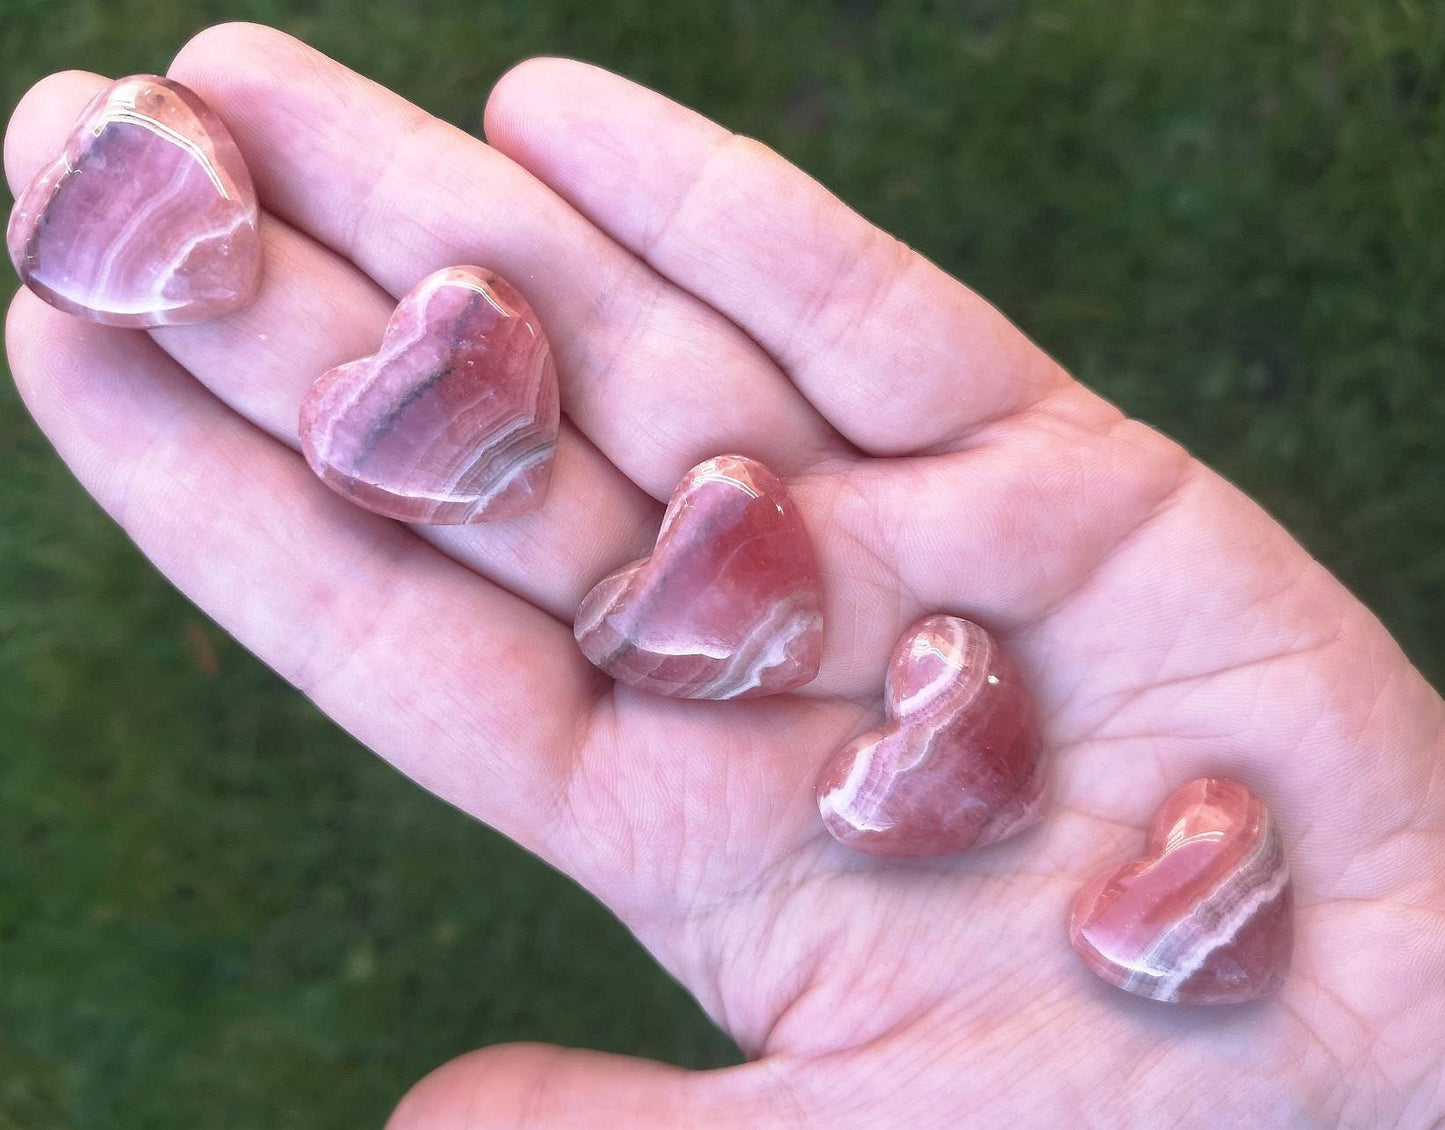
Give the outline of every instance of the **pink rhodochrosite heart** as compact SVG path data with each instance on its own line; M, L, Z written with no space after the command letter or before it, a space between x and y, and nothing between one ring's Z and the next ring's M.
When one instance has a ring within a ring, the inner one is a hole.
M559 427L558 379L549 344L531 307L515 288L491 271L461 265L430 274L400 302L387 326L379 352L329 370L312 387L302 406L300 430L304 455L320 479L351 500L379 514L417 524L462 524L513 516L540 506L550 481Z
M1075 899L1070 920L1071 941L1090 969L1104 980L1137 995L1160 1001L1206 1004L1240 1003L1271 993L1282 984L1288 971L1293 937L1293 911L1290 878L1280 840L1265 806L1243 786L1226 779L1197 779L1172 792L1156 814L1149 832L1146 857L1093 879Z
M739 455L720 455L693 468L679 483L666 510L653 554L610 575L594 587L581 604L574 625L576 639L587 658L617 680L654 693L683 698L726 699L784 693L808 682L816 676L822 649L821 578L812 544L799 514L780 480L759 462Z
M877 855L911 857L942 855L997 841L1031 826L1041 815L1043 786L1039 735L1033 719L1030 698L1015 667L988 631L963 618L937 614L919 620L905 631L892 655L885 691L886 724L854 739L825 764L817 789L819 809L828 831L843 844Z
M91 100L57 159L39 172L19 197L9 220L7 243L18 274L30 289L56 308L105 325L141 327L203 321L232 311L252 299L259 283L261 250L256 194L241 155L222 122L191 90L169 79L143 75L119 79Z

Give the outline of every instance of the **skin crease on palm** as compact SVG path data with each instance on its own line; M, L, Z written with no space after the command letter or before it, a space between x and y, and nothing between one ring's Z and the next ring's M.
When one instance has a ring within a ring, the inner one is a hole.
M213 323L135 332L88 325L18 294L6 330L13 373L34 416L85 486L178 587L366 744L424 786L570 873L615 912L749 1054L748 1064L706 1074L596 1053L517 1044L468 1054L420 1082L392 1115L391 1130L540 1126L1439 1125L1445 1106L1445 707L1374 617L1260 509L1178 447L1075 383L986 302L865 221L773 153L629 82L580 63L535 59L506 74L487 101L484 145L275 30L228 24L188 43L168 72L200 93L232 128L262 195L266 277L254 305ZM550 499L533 515L493 525L411 530L352 508L312 478L295 450L297 406L314 375L373 348L395 299L435 268L482 262L523 288L556 346L566 415ZM827 648L819 678L795 696L722 704L662 700L609 684L575 650L568 622L592 581L649 548L665 498L686 468L732 449L760 458L788 480L818 545L827 591ZM876 720L886 657L904 625L933 610L969 615L998 632L1034 688L1052 779L1043 824L1013 841L932 863L892 864L848 852L822 831L811 792L817 770L837 745ZM1203 774L1236 777L1267 800L1285 836L1298 902L1294 969L1277 998L1214 1011L1130 999L1087 973L1066 940L1067 904L1087 876L1138 854L1152 809L1178 784ZM12 192L52 156L102 77L70 71L44 79L18 105L5 140ZM458 992L486 992L480 974L457 968Z

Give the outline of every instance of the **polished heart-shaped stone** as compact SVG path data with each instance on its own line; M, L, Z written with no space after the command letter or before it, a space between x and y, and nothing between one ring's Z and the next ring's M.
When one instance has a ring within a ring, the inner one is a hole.
M617 680L654 693L683 698L726 699L783 693L809 682L817 673L822 647L822 585L814 550L804 524L781 481L759 462L741 455L722 455L694 467L680 482L668 505L652 555L620 569L597 584L581 604L573 626L579 646L589 660Z
M1242 785L1226 779L1194 779L1171 794L1157 812L1149 832L1145 857L1095 878L1075 898L1070 919L1071 941L1090 969L1106 981L1135 994L1159 1001L1205 1004L1239 1003L1270 994L1282 984L1288 972L1293 938L1293 910L1290 878L1280 839L1265 805Z
M143 327L205 321L250 302L259 284L261 256L257 197L240 152L220 119L190 89L163 77L141 75L121 79L102 89L88 105L57 159L38 173L17 199L9 222L7 243L17 274L30 289L53 306L92 321L117 326Z
M550 481L559 427L558 381L549 343L531 307L515 288L494 273L469 265L435 271L401 300L387 326L377 353L329 370L312 386L302 406L300 428L303 452L318 477L353 502L389 517L420 524L463 524L513 516L540 506Z
M817 799L825 827L842 844L877 855L918 857L946 854L1001 840L1034 824L1041 814L1043 786L1039 738L1028 693L1013 663L984 628L960 617L934 614L915 622L901 637L890 661L885 690L886 724L854 738L827 762L818 782Z

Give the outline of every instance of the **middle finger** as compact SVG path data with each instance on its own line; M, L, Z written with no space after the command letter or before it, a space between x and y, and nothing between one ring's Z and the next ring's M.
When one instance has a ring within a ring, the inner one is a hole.
M767 462L781 475L794 475L847 452L847 446L753 341L721 314L664 280L507 157L282 32L254 25L224 25L199 34L178 55L170 72L199 92L228 124L248 162L264 205L323 244L344 255L391 294L399 296L436 268L476 261L518 284L552 335L566 413L615 466L656 499L665 499L688 467L720 452L738 450Z

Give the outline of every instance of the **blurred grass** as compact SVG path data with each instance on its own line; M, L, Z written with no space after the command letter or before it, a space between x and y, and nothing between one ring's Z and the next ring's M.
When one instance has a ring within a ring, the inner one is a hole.
M624 71L782 149L859 207L987 294L1087 381L1182 440L1264 502L1381 615L1437 685L1445 673L1445 398L1439 393L1445 284L1445 8L1419 0L1258 3L1254 0L843 0L830 4L623 0L418 0L405 6L310 0L0 2L0 99L8 106L50 69L160 70L192 31L229 17L274 22L472 130L486 89L513 60L542 51L575 55ZM530 1037L712 1065L736 1054L603 910L528 856L424 795L352 744L168 588L71 481L5 382L0 412L0 1128L266 1127L272 1129L377 1126L406 1084L442 1059L490 1041Z

